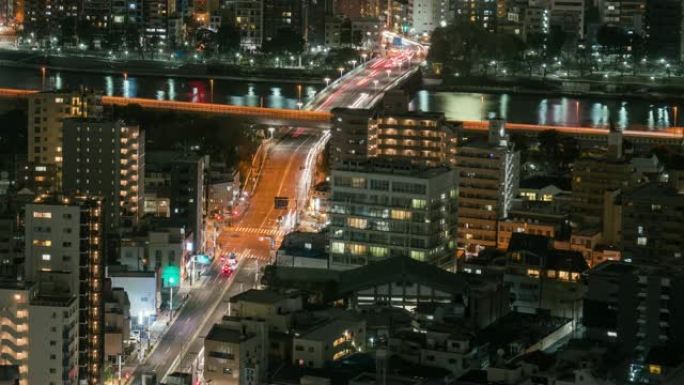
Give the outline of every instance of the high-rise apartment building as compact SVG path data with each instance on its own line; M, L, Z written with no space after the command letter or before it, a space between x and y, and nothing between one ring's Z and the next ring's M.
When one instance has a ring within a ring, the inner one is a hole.
M459 213L458 236L459 247L465 248L466 253L476 254L483 248L493 248L497 246L497 231L499 221L506 218L511 207L513 199L517 196L519 181L520 154L509 141L503 121L495 120L490 121L489 134L487 141L473 140L464 143L458 148L456 158L456 166L459 173L459 194L458 209Z
M206 196L204 189L205 184L204 179L206 162L204 157L193 154L186 154L174 152L150 152L147 157L147 168L154 178L149 178L148 190L156 195L169 198L170 205L169 224L174 227L184 228L184 234L192 234L192 242L189 246L191 251L195 252L202 249L204 240L203 221Z
M51 91L32 94L28 97L29 102L28 117L28 160L29 166L35 169L34 179L31 183L37 192L56 191L61 190L61 170L63 158L62 145L63 123L66 118L82 117L86 118L99 116L103 113L99 94L87 91Z
M658 183L649 183L625 192L621 195L622 217L621 242L623 253L623 259L644 263L670 263L682 258L684 251L684 240L682 236L684 232L684 195L680 194L670 185Z
M606 192L624 190L638 183L638 175L634 166L622 156L622 134L618 132L610 132L608 139L608 151L604 156L596 157L584 157L574 161L572 173L572 216L578 221L584 224L599 227L602 222L607 197Z
M269 0L263 2L263 11L264 41L269 41L276 37L279 31L286 29L299 33L304 37L305 32L304 8L307 4L307 0Z
M684 53L682 49L682 18L684 10L684 6L680 0L646 0L646 6L644 26L646 34L647 50L650 56L656 58L664 58L677 61L681 59L682 53Z
M368 137L369 157L400 158L409 160L413 163L431 167L443 166L454 167L455 163L457 136L455 128L447 123L443 113L413 112L405 112L397 113L383 113L370 122Z
M0 334L0 348L2 352L0 359L0 365L11 365L19 367L19 385L52 384L76 385L78 380L77 373L78 334L77 321L77 302L74 296L55 293L48 295L38 295L37 285L15 281L0 281L0 320L2 327Z
M63 191L68 194L98 196L104 198L104 224L107 232L112 233L118 231L120 226L128 226L136 224L143 211L144 195L144 133L138 126L128 125L121 121L113 121L90 119L69 119L64 121L63 134Z
M336 166L331 173L330 243L330 265L334 268L350 268L390 257L400 256L441 265L449 265L455 255L455 242L457 214L457 173L445 167L427 168L406 162L392 161L378 158L364 161L348 161Z
M66 0L23 0L23 1L15 3L19 8L23 8L23 21L22 25L25 33L30 36L32 36L36 43L51 36L58 37L61 42L73 42L75 37L76 32L75 23L79 14L79 2Z
M455 2L462 1L471 2L467 0L410 0L409 7L409 11L412 22L412 32L417 34L430 33L439 26L444 26L454 20L455 14L455 10L460 8ZM492 1L494 13L490 16L493 20L496 16L496 3Z
M477 24L485 30L490 31L495 31L497 26L497 8L500 3L499 1L467 0L454 0L455 6L455 17L461 20Z
M104 314L103 301L104 257L102 251L102 206L99 200L84 198L71 198L51 195L27 205L25 211L25 247L26 251L25 278L28 282L40 282L39 295L58 292L66 292L78 297L78 379L91 385L100 384L103 371L104 339Z
M264 0L228 0L223 3L223 7L229 17L228 22L233 24L240 30L241 38L241 48L248 50L252 50L259 49L263 43L264 35Z
M674 353L684 342L684 329L678 326L684 322L684 315L679 309L684 297L684 273L679 265L658 266L607 261L588 271L588 289L584 298L583 320L586 338L606 344L615 345L634 362L642 363L652 348L664 347Z
M644 19L646 7L646 0L600 0L597 2L602 23L621 27L639 33L643 30L644 24Z
M455 163L457 136L454 127L447 122L443 113L410 112L405 110L387 110L381 113L375 113L371 110L342 108L337 108L332 110L332 123L330 147L330 159L333 164L346 160L360 160L370 157L405 159L413 163L431 167L442 166L454 167Z
M335 108L331 111L332 117L332 123L329 153L330 164L340 163L345 160L363 160L369 156L368 145L369 130L374 114L373 110L367 109L339 108Z

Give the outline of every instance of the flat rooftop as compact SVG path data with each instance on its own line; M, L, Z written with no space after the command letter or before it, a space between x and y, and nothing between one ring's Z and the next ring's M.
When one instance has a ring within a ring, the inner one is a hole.
M266 304L274 304L278 302L282 301L288 298L286 295L270 290L263 290L251 289L244 292L234 296L230 298L230 302L234 303L239 302L244 302Z
M234 329L220 324L215 324L211 329L206 338L206 340L225 342L234 343L238 344L240 342L248 340L255 336L252 334L244 334L240 331Z

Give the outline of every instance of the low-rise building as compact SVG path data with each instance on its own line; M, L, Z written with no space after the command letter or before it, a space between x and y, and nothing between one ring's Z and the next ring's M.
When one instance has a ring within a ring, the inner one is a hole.
M276 253L276 264L295 267L327 268L329 261L327 247L327 231L318 233L302 232L297 231L286 235L283 239L280 247Z
M157 273L153 271L144 272L142 271L131 271L119 270L108 267L107 276L111 282L113 287L118 287L125 288L129 305L129 317L133 326L141 326L146 325L156 318L157 312L160 302L159 283L157 279Z
M293 350L292 355L295 365L303 366L311 368L321 368L327 363L340 360L358 351L363 351L366 341L365 321L361 320L343 319L332 319L307 330L298 332L293 341Z
M126 341L130 339L130 325L131 321L130 312L130 303L126 291L122 288L112 288L107 295L105 301L105 315L104 319L105 325L105 359L113 364L117 362L119 356L124 359Z
M504 281L510 284L513 301L512 306L516 311L526 313L536 313L540 311L547 311L553 316L577 320L581 318L581 307L585 286L581 279L581 275L589 268L582 255L575 251L556 250L551 248L552 240L543 236L523 234L514 234L508 249L508 261L504 276Z
M262 378L258 374L263 372L262 363L259 359L266 348L256 334L215 323L204 340L204 380L216 385L244 385L261 383Z

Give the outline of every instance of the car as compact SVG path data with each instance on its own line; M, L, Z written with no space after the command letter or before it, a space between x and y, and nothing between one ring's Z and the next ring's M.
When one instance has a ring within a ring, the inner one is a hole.
M221 271L224 276L229 277L232 275L233 271L232 267L226 264L227 265L223 265Z

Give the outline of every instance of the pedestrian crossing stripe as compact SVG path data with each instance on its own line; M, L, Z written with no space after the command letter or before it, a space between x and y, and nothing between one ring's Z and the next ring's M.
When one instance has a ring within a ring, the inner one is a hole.
M235 232L253 234L265 235L276 236L280 237L286 235L282 230L268 229L261 228L245 227L231 227L228 232Z

